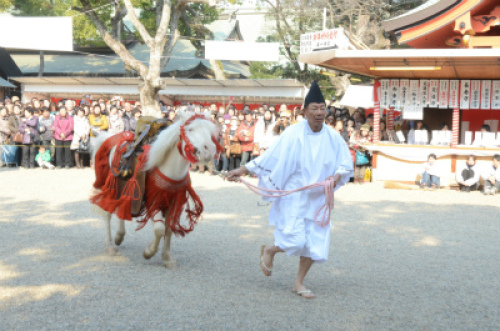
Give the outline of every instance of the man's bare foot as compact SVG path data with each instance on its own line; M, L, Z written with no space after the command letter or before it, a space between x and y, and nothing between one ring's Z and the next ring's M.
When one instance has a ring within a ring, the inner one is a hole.
M315 296L313 292L302 285L294 285L292 292L304 298L309 299L315 298Z
M272 269L274 256L269 250L270 247L263 245L261 247L261 256L260 265L261 269L265 276L269 277L272 273Z

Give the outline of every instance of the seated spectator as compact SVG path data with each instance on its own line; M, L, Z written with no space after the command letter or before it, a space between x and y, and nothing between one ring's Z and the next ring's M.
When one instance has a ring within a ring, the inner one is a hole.
M428 136L428 132L423 121L417 121L415 129L411 129L408 134L408 144L412 145L417 144L428 144L429 141ZM419 138L423 138L423 140L421 140L417 141L415 134L416 129L417 130L425 131L424 136Z
M383 121L381 121L380 124L380 141L389 141L389 136L388 132L386 128L386 123Z
M482 176L485 182L484 193L486 195L495 195L495 193L500 191L500 154L495 154L492 161L492 164L485 169Z
M41 169L55 169L55 166L50 162L51 160L51 155L49 150L48 150L43 146L41 146L35 158L35 160Z
M440 189L440 173L437 167L436 162L437 158L435 154L430 154L428 157L428 161L423 164L423 170L421 173L422 177L421 182L421 188L426 189L430 188L431 189Z
M476 158L474 155L470 155L467 160L464 166L456 172L456 180L460 187L460 191L465 192L469 192L472 190L476 190L479 186L480 172L476 164Z

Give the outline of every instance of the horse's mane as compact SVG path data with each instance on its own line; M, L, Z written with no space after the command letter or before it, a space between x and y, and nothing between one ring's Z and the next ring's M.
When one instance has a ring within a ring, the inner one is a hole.
M179 140L180 128L184 123L187 119L187 115L185 115L179 112L180 118L172 124L166 129L162 131L151 145L148 159L145 170L149 170L161 164L164 160L168 151L177 144Z

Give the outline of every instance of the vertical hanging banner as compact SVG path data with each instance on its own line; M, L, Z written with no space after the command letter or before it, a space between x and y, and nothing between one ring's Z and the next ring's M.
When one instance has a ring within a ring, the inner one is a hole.
M390 81L387 79L382 79L381 81L380 79L381 87L381 94L380 107L386 109L389 107L390 101Z
M491 81L489 80L483 80L481 83L481 109L490 109L491 105Z
M411 80L410 83L410 109L415 112L417 112L421 109L423 109L419 107L419 80Z
M428 106L429 102L429 80L420 80L420 107L423 108Z
M440 80L439 85L439 108L448 108L449 90L449 81L447 80Z
M438 95L439 81L437 80L430 80L429 83L429 107L433 108L437 108L438 106Z
M398 105L399 97L399 80L397 79L392 79L390 82L390 107L394 108L395 107Z
M449 106L450 108L454 108L458 107L459 97L458 90L459 92L459 80L450 80L449 83Z
M399 106L399 110L402 111L404 110L406 105L406 101L409 95L410 81L407 79L402 79L404 80L400 80L400 91Z
M492 82L492 96L491 109L495 109L496 110L500 109L500 81L496 80Z
M460 93L460 108L463 109L469 109L470 101L470 80L461 80Z
M479 109L480 107L480 97L481 81L479 80L472 80L471 82L470 101L470 109Z

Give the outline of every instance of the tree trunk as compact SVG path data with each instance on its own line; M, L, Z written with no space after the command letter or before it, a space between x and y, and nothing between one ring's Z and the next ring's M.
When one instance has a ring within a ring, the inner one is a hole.
M215 79L220 80L225 80L226 78L222 67L222 63L218 60L210 59L212 60L209 60L211 67L212 71L214 72L215 78Z
M149 116L160 117L160 112L161 112L158 100L158 94L161 88L160 87L156 87L146 80L144 80L144 84L139 87L140 99L141 104L142 108L142 115Z

